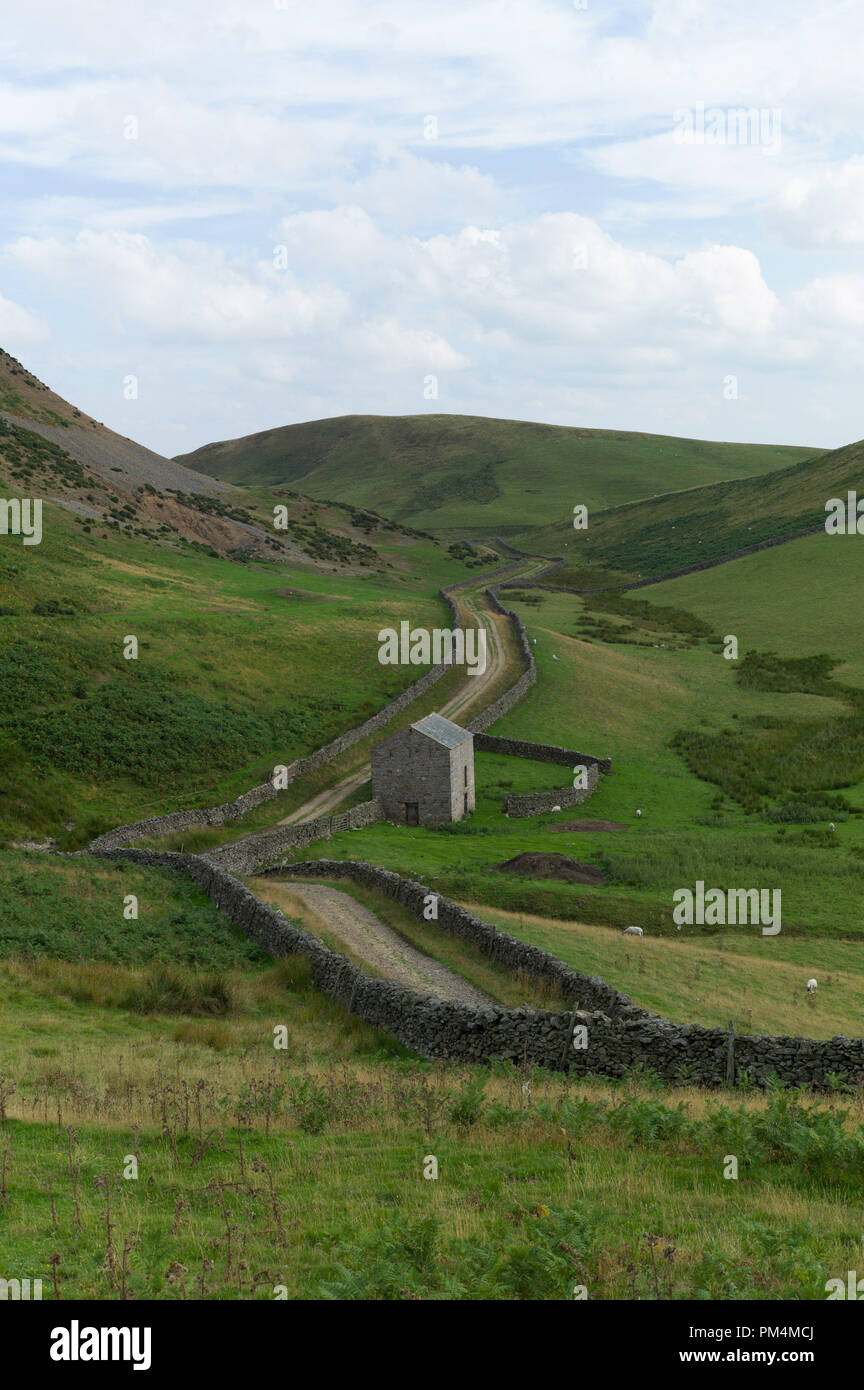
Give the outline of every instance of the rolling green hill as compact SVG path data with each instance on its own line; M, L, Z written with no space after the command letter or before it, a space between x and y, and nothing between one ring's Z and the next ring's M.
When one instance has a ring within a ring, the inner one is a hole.
M161 811L228 800L268 776L274 766L315 747L370 715L420 673L416 668L382 666L377 659L377 631L408 617L434 627L447 612L435 591L497 557L475 558L466 546L449 555L439 543L359 508L304 498L290 491L226 489L177 466L115 436L49 391L19 363L0 351L0 497L38 499L42 504L42 540L31 547L13 529L0 535L0 841L77 848L105 828ZM273 530L273 508L278 502L288 512L284 531ZM137 660L123 656L127 634L141 643ZM91 436L105 444L103 453L88 453L81 441ZM158 486L146 480L150 465L167 469Z
M567 564L549 575L548 582L558 585L587 588L666 575L677 570L722 559L761 544L824 528L826 502L851 490L864 493L864 442L859 441L765 475L735 480L643 500L590 517L587 530L575 531L569 518L525 534L525 548L565 557ZM832 546L842 546L844 538L825 536Z
M240 484L288 484L312 496L351 502L416 526L459 534L513 533L529 526L546 525L581 501L593 510L614 506L639 497L759 474L806 460L817 450L755 444L730 444L610 430L595 430L459 415L418 416L348 416L285 426L234 440L209 444L175 461L219 479Z

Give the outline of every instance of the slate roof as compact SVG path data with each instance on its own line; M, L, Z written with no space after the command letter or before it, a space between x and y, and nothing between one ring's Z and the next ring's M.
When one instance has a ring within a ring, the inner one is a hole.
M421 720L411 724L411 728L440 744L449 748L455 748L467 740L472 738L472 734L446 718L436 713L432 713Z

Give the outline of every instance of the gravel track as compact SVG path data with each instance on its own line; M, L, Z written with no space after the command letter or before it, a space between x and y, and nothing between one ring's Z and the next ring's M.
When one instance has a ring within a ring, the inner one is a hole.
M422 993L477 1007L490 1006L494 1001L454 972L413 946L380 920L371 910L346 893L325 884L292 880L289 884L278 885L303 901L354 954L388 978ZM267 892L271 896L276 884L268 879Z

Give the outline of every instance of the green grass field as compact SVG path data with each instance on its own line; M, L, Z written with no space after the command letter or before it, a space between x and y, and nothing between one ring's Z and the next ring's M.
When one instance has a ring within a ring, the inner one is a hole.
M642 593L651 603L680 605L710 622L717 632L737 635L742 656L746 649L773 650L779 647L790 654L807 657L827 651L842 663L837 670L837 679L853 685L864 685L864 612L859 598L864 590L864 545L860 536L830 537L824 533L802 538L717 567L650 587Z

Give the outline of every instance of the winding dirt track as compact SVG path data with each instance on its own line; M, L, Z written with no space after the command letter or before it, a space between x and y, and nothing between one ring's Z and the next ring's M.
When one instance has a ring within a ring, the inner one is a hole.
M507 667L507 648L504 635L508 621L506 617L480 606L479 592L470 590L454 595L463 626L485 627L487 634L487 654L486 669L482 675L466 675L458 691L440 708L439 713L457 722L477 713L488 701L488 694ZM371 778L371 765L367 762L324 791L316 795L277 824L290 825L331 813L352 793ZM511 577L527 577L541 567L535 562L527 565L524 571ZM487 587L487 581L478 581L478 589Z
M421 993L476 1007L490 1006L494 1001L454 972L413 946L380 920L371 910L346 893L327 884L311 883L291 879L290 884L272 880L255 886L256 895L273 899L283 910L295 908L291 915L296 916L296 900L312 912L313 920L305 923L314 932L316 925L314 918L320 918L346 948L384 976Z

